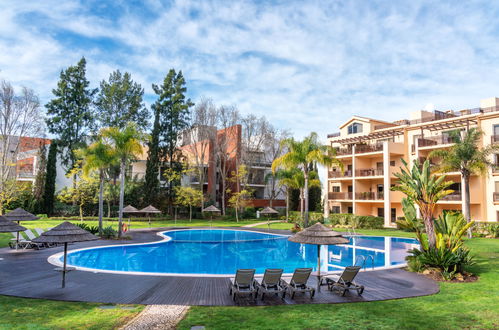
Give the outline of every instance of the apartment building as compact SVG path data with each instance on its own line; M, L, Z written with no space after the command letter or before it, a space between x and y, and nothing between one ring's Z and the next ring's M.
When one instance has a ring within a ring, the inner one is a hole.
M276 194L272 194L273 185L265 181L266 175L271 172L271 161L264 147L254 148L249 148L242 141L242 125L235 125L227 128L218 130L214 127L196 127L191 130L186 130L179 137L178 145L190 168L201 167L204 171L203 191L208 200L215 201L216 205L221 206L222 193L222 175L221 168L225 169L225 173L229 175L236 170L239 165L245 164L248 172L245 184L252 193L252 197L246 204L250 207L265 207L270 205L272 195L272 207L285 207L285 197L282 191ZM128 173L140 179L145 177L147 154L146 149L144 154L130 166ZM198 171L190 171L180 179L183 186L200 187ZM232 181L226 180L226 188L233 192L243 189ZM165 177L161 174L166 168L161 168L160 173L160 183L166 185ZM216 152L223 152L226 157L216 157ZM226 203L231 195L226 193ZM226 162L224 166L219 162ZM275 184L274 188L279 189Z
M371 215L384 217L386 227L393 227L397 218L403 217L401 202L404 194L389 190L396 182L395 173L400 171L403 159L410 163L417 159L423 162L432 150L449 148L454 144L449 132L458 130L463 132L475 126L484 132L480 142L481 146L499 142L499 97L480 100L480 107L472 109L437 111L418 111L411 113L409 118L390 122L358 116L354 116L342 125L339 132L328 135L328 141L337 151L337 157L344 165L343 171L335 167L328 169L328 184L327 199L330 212L337 213L354 213L358 215ZM472 176L470 180L471 206L471 218L478 221L499 221L499 157L493 154L493 160L498 166L490 169L487 176ZM448 180L454 181L452 187L454 193L445 197L437 203L436 216L444 210L462 210L463 204L462 186L460 172L445 173Z

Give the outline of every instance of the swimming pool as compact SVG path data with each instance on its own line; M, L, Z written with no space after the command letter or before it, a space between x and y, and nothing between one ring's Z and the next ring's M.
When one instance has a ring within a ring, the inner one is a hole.
M67 259L69 265L83 270L137 274L168 275L203 275L222 276L233 275L238 268L255 268L257 273L263 273L266 268L283 268L285 273L292 273L297 267L310 267L317 270L317 246L294 243L287 240L288 236L252 231L221 229L183 229L166 231L159 234L165 238L161 242L99 247L69 251ZM322 271L332 271L341 269L365 258L367 262L366 266L370 268L373 261L376 268L400 266L404 264L407 251L417 245L417 241L413 239L390 237L352 236L349 244L336 246L321 246ZM49 262L60 265L62 256L58 254L49 258Z

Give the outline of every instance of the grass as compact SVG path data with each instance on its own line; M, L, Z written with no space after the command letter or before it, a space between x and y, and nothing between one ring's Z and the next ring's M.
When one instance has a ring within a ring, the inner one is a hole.
M141 311L145 307L141 306L128 306L135 308L131 310L122 309L123 305L118 305L113 309L102 309L98 307L104 304L53 301L10 297L4 296L0 296L0 329L115 329L127 322Z
M175 221L173 220L161 220L157 221L153 220L151 222L151 227L170 227L175 226L179 227L196 226L210 226L210 219L194 219L191 221L183 219ZM59 219L55 220L49 219L44 219L33 221L26 221L21 223L21 225L29 229L40 228L47 229L58 225L64 221ZM215 227L234 226L234 227L261 222L261 219L255 220L241 220L237 222L234 220L224 220L214 219L211 225ZM8 246L8 242L14 237L9 233L0 233L0 248ZM149 228L149 224L148 221L131 221L130 228ZM117 220L106 220L102 223L104 227L111 226L116 229L118 228L118 224ZM97 226L99 221L86 221L83 222L90 226ZM76 224L80 223L80 220L73 219L69 221ZM128 219L124 223L128 224Z
M495 329L499 328L499 283L499 239L473 239L466 242L476 256L476 264L469 269L480 276L479 281L472 283L440 283L440 293L431 296L376 302L341 304L322 304L286 306L252 307L193 307L179 325L178 329L188 329L195 325L202 325L209 329L319 329L341 328L346 329L439 329L486 328ZM393 230L388 232L395 236L408 236L407 233ZM364 232L376 235L385 233L389 230L373 230Z

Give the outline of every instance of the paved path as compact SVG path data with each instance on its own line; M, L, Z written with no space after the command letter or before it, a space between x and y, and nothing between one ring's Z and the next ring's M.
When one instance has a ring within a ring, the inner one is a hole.
M440 287L434 282L419 274L407 272L401 269L392 269L362 272L357 277L357 281L367 288L361 297L354 293L348 294L344 297L327 291L325 288L311 300L308 296L298 295L292 300L288 296L283 300L271 295L263 301L259 299L255 301L242 297L234 302L229 294L229 278L194 276L163 276L98 273L83 271L73 271L67 274L65 289L61 289L61 274L53 270L54 266L47 262L48 256L62 251L63 247L47 248L49 249L16 251L6 248L0 248L0 258L4 258L0 263L0 294L14 296L69 301L80 301L119 304L174 305L190 306L195 305L213 306L262 305L361 302L403 298L427 295L437 293ZM162 240L156 233L171 228L157 228L148 230L131 230L132 239L125 241L102 240L76 243L69 246L69 250L93 246L127 244ZM289 231L267 229L251 228L255 231L289 234ZM316 279L311 277L309 285L316 286Z
M141 313L125 326L120 329L125 330L144 330L175 329L177 325L187 312L189 308L188 306L174 305L148 305Z
M256 227L262 225L268 225L266 224L271 223L287 222L284 220L273 220L269 222L268 221L256 223L245 225L241 227L245 227L248 228L252 227Z

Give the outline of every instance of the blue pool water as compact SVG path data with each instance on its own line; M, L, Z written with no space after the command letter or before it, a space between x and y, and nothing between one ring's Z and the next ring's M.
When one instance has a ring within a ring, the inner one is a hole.
M193 274L234 274L238 268L255 268L257 273L263 273L266 268L283 268L285 273L292 273L297 267L312 267L315 271L317 267L317 246L289 242L285 236L254 232L231 230L215 229L211 230L180 230L163 232L163 235L172 240L154 243L93 248L68 253L68 265L99 270L156 273ZM322 246L321 251L321 271L334 271L354 264L356 259L363 259L359 256L373 256L375 268L404 264L407 251L418 243L414 239L387 237L356 236L350 238L350 244L341 246ZM368 257L367 266L371 267L372 260Z

